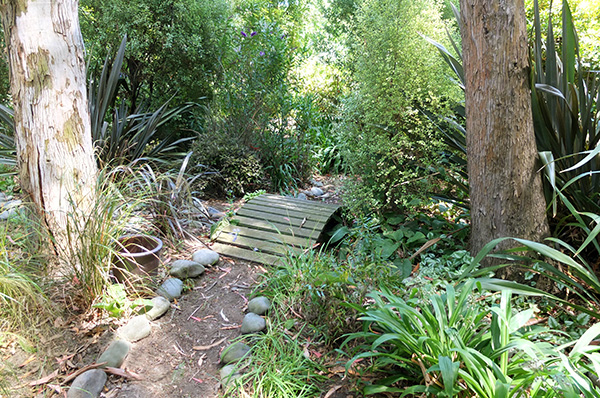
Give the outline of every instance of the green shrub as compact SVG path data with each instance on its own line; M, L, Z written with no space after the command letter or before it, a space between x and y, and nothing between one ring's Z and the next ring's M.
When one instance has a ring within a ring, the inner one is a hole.
M396 211L406 206L413 198L425 198L435 187L430 176L438 173L439 154L443 147L435 129L429 120L416 110L422 108L441 113L452 100L458 99L459 91L445 76L446 66L429 48L421 34L445 40L441 3L426 1L400 2L384 0L370 0L360 2L354 14L351 41L350 61L354 91L342 103L344 118L338 127L343 145L343 153L352 177L347 185L351 207L363 207L359 211L387 210Z
M206 116L206 122L202 129L205 134L212 136L220 134L252 151L261 163L264 174L274 190L288 190L307 178L312 170L310 152L302 122L297 115L297 101L295 97L291 72L298 58L297 47L299 43L298 27L303 15L303 8L295 3L276 5L261 0L239 1L223 41L228 48L222 59L223 81L218 86L215 100ZM228 161L233 167L236 162Z
M279 298L282 308L291 308L291 313L300 315L303 321L327 343L339 343L339 339L346 333L356 331L355 311L346 305L350 303L361 304L371 289L386 280L393 281L397 280L388 264L370 262L364 257L342 261L332 254L311 252L298 256L288 257L283 265L267 273L260 288L268 295Z
M437 166L439 162L438 156L442 147L435 133L423 116L415 113L406 116L403 121L404 125L397 127L367 124L361 120L361 111L360 98L353 98L345 103L347 113L346 121L339 126L341 137L342 155L347 163L348 170L351 174L345 185L346 205L355 213L369 214L373 212L398 212L414 200L423 201L439 184L438 179L433 177L438 173Z
M200 189L206 193L219 195L230 194L240 197L247 193L265 187L265 177L262 165L255 151L244 145L227 134L211 133L201 134L192 146L193 154L191 161L197 172L206 173L203 177L196 182Z
M229 10L227 1L174 0L170 1L154 0L136 0L124 2L116 0L83 0L80 7L80 16L82 32L90 60L90 69L97 72L101 69L104 55L107 49L116 49L125 34L131 38L125 57L124 73L129 81L124 87L123 94L131 112L145 102L150 108L157 108L175 94L175 106L189 101L196 102L201 97L212 97L212 87L219 79L219 59L222 53L222 39Z

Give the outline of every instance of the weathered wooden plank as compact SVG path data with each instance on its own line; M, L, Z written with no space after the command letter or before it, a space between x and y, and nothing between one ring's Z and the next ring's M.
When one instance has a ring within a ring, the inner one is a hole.
M254 204L250 202L242 207L238 212L238 214L243 214L242 211L247 211L249 210L261 212L268 214L281 215L290 218L295 218L311 220L325 223L329 219L330 215L325 215L312 213L308 213L301 211L291 209L281 208L273 206L261 204Z
M250 228L254 228L271 232L281 234L304 238L312 238L316 239L319 235L322 227L320 223L316 223L307 221L301 228L299 227L301 220L297 220L296 226L288 224L274 222L267 220L263 220L244 216L236 215L234 220L238 221L240 226L245 226Z
M302 200L298 200L294 202L286 202L259 196L248 202L248 204L257 204L275 207L276 208L288 209L311 214L323 215L329 217L337 208L334 210L329 206L320 206L318 202Z
M229 225L222 228L218 233L225 233L240 236L252 237L258 239L283 244L288 244L293 246L306 247L310 247L314 241L308 237L299 237L276 232L270 232L259 229L241 226L242 225ZM213 239L218 238L217 234Z
M265 252L270 254L285 255L291 251L297 253L302 252L304 248L296 246L291 246L284 244L265 241L248 237L225 233L218 236L216 241L220 243L233 244L231 245L247 248L250 250L258 252Z
M255 252L251 250L246 249L230 245L219 243L214 243L211 248L215 251L222 255L227 256L238 258L249 261L258 262L258 263L276 265L280 264L283 258L283 257L278 256L265 253Z
M269 213L247 209L243 207L237 213L237 215L243 216L260 220L264 220L289 226L293 228L302 226L303 228L310 229L319 229L324 228L325 222L305 219L304 217L300 217L288 215Z
M319 201L312 201L304 200L296 198L284 197L278 195L268 194L263 194L256 198L263 198L281 201L284 202L291 203L299 205L309 204L311 205L315 205L321 208L332 208L331 213L341 206L340 205L327 203Z
M251 200L239 209L231 224L222 228L213 237L217 242L212 246L214 250L224 255L267 264L279 263L284 256L301 253L315 243L328 221L339 206L318 202L301 200L274 195L262 195Z

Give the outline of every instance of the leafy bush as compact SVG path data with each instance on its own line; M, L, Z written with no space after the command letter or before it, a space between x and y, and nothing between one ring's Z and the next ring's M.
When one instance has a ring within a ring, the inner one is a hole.
M279 298L281 308L289 308L293 313L301 316L303 321L328 343L338 343L343 334L356 330L354 319L356 312L345 305L349 303L361 304L370 290L383 280L397 280L388 265L370 262L363 258L351 259L341 261L331 254L311 252L297 256L291 256L279 267L267 273L264 281L260 288L268 295Z
M337 244L340 258L354 261L362 259L379 264L388 264L400 279L407 278L421 267L428 263L431 268L439 268L442 262L449 266L443 276L448 276L454 273L465 264L470 263L465 255L466 242L468 237L469 229L460 219L455 222L449 221L441 215L432 215L418 214L416 215L388 215L380 225L376 219L355 222L351 227L340 224L333 229L329 244ZM442 278L442 273L434 273L426 276L433 278Z
M229 50L223 58L223 81L219 86L216 98L203 129L203 133L209 136L221 135L252 150L260 161L273 189L284 190L294 187L306 178L311 170L310 151L305 138L306 134L296 116L296 100L294 96L290 73L297 59L297 25L302 17L302 7L295 3L275 5L261 1L245 1L239 3L236 9L236 18L232 20L224 40Z
M421 297L414 288L405 299L387 289L369 295L375 301L370 307L356 307L362 314L361 319L365 322L364 331L350 335L347 341L359 338L367 342L358 348L359 353L347 363L348 369L360 358L371 358L371 367L391 375L365 388L364 393L401 392L405 395L421 393L447 397L459 396L498 397L518 396L522 394L533 397L575 396L580 393L592 397L599 391L584 374L600 364L598 348L590 345L591 340L600 333L600 324L594 326L576 342L574 349L567 355L562 352L566 346L554 347L543 337L552 331L540 326L525 326L535 311L531 308L515 313L512 308L510 291L503 291L499 304L487 307L474 290L474 280L456 288L448 284L445 293ZM403 384L408 387L397 387Z
M242 197L245 193L254 191L263 187L265 177L262 165L255 151L249 148L225 133L220 135L217 130L212 130L208 133L200 134L192 146L192 163L198 172L202 172L206 175L197 182L199 189L209 194L230 194Z
M222 50L222 39L229 11L227 1L170 0L136 0L125 2L114 0L85 0L81 2L80 13L82 32L90 59L90 69L96 73L100 71L105 50L117 48L123 36L127 35L132 38L125 54L123 73L129 82L125 86L125 99L130 113L144 103L151 108L157 108L175 95L174 104L179 105L186 102L196 102L199 98L212 95L212 85L219 80L219 60Z
M362 207L362 211L370 212L376 209L396 211L404 207L414 198L422 198L435 189L430 176L437 173L438 154L443 148L434 128L428 119L416 110L422 107L442 114L448 101L458 97L458 91L444 76L445 64L427 48L427 42L419 36L419 32L443 40L444 26L441 15L441 4L427 1L399 2L384 0L369 0L360 3L353 17L354 26L350 59L354 91L342 103L344 119L339 127L349 171L353 176L348 187L351 207Z

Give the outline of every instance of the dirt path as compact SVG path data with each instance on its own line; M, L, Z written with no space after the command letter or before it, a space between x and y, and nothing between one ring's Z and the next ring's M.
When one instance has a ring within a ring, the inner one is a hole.
M192 280L181 298L172 303L168 312L152 323L152 330L149 336L133 344L126 359L121 368L138 379L109 375L102 397L111 398L176 398L195 397L212 398L222 396L220 388L220 353L232 340L240 336L240 328L245 312L247 301L265 269L259 264L221 257L219 263L207 269L204 275ZM102 310L96 309L83 314L74 312L41 320L45 325L44 332L34 344L34 353L27 352L20 348L16 339L0 347L0 378L3 372L2 362L8 364L3 371L10 369L15 377L7 384L16 390L5 396L0 389L0 398L27 397L65 397L70 383L69 376L81 369L93 364L113 339L115 330L128 320L108 318ZM164 260L166 266L171 260L189 258L194 250L188 249L169 253ZM75 305L64 292L56 304L61 308L78 311ZM220 210L226 210L231 204L214 201L210 203ZM203 236L202 241L207 242L205 232L195 231L194 236ZM336 194L327 201L335 202L339 199ZM31 329L40 328L36 323Z
M107 385L111 397L143 398L148 397L203 397L210 398L219 396L219 369L220 353L230 340L240 336L239 328L243 319L245 306L260 267L246 262L226 260L222 259L218 265L210 269L196 281L196 287L189 291L176 303L166 315L156 321L150 336L135 344L123 365L124 368L140 376L142 380L125 382L121 379L113 376Z
M201 276L197 278L181 298L172 303L167 313L152 323L152 330L149 336L133 344L126 359L121 368L131 374L138 376L138 380L109 375L102 397L111 398L174 398L197 397L211 398L220 396L219 363L221 350L228 345L229 341L239 336L247 300L264 268L257 264L222 257L218 264L210 268ZM114 331L128 319L117 320L110 318L90 320L89 314L69 317L60 316L47 322L52 324L36 344L34 353L27 353L15 341L6 347L0 347L0 362L8 364L17 373L8 385L21 387L5 396L0 390L0 398L17 397L65 397L70 383L66 378L78 370L94 363L114 337Z

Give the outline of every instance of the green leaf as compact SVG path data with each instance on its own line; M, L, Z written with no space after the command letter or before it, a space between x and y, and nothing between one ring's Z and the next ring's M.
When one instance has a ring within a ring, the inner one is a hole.
M442 375L444 390L448 397L452 397L456 394L454 387L458 378L460 363L458 362L453 362L449 357L443 356L439 356L438 361L439 367Z
M381 256L384 260L392 256L399 247L400 246L400 242L394 242L393 240L389 239L385 239L382 244L381 247Z
M575 345L571 351L570 356L573 356L577 354L581 354L588 351L590 343L600 334L600 323L596 323L591 327L580 337Z
M335 231L329 240L329 244L333 244L338 242L342 240L343 238L347 236L350 231L349 227L343 226L342 226L335 230Z

